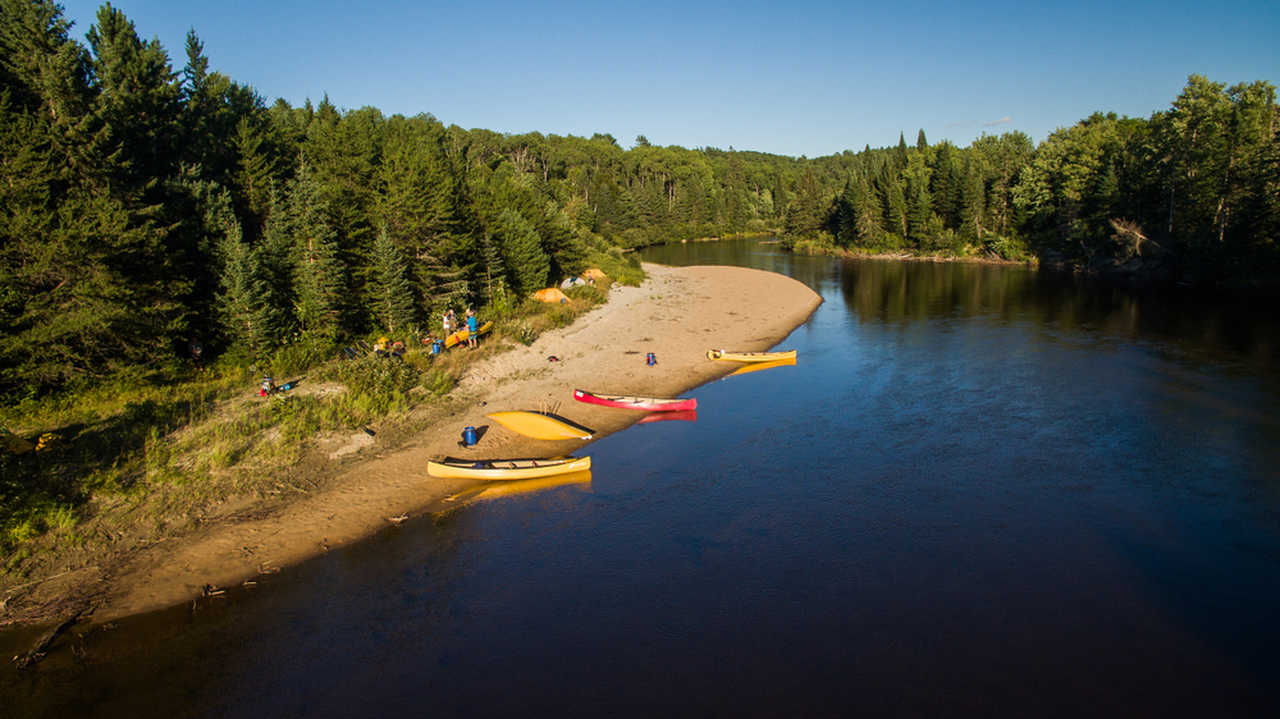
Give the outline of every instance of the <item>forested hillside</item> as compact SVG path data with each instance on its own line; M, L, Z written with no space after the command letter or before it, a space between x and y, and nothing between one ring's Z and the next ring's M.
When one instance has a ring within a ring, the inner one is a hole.
M80 42L55 4L46 0L0 0L0 395L16 399L184 356L193 341L213 354L250 360L298 337L321 346L372 332L414 333L448 305L508 303L594 264L622 262L618 247L748 232L780 232L802 246L1059 261L1094 266L1145 258L1173 279L1207 280L1275 275L1280 162L1274 87L1264 82L1228 87L1194 76L1169 110L1145 120L1098 114L1055 133L1037 148L1024 133L987 136L964 148L925 140L813 159L709 148L655 147L639 136L629 150L604 133L589 138L534 134L516 136L446 125L430 115L387 117L374 107L340 111L326 96L315 104L268 103L249 86L214 71L195 32L189 33L181 70L156 40L145 41L122 11L105 4Z
M1274 283L1280 264L1280 135L1274 87L1265 81L1227 86L1193 75L1170 109L1145 120L1100 113L1055 132L1036 148L1022 133L983 138L964 149L945 143L929 146L922 131L912 148L901 139L898 148L820 159L812 163L824 168L815 188L806 173L797 187L797 200L786 217L788 230L798 237L821 237L816 244L879 251L906 250L959 255L983 254L1011 259L1030 258L1104 270L1124 269L1157 274L1163 279L1195 282ZM831 181L844 184L828 205ZM826 213L802 209L801 200L811 197L809 208L828 208Z

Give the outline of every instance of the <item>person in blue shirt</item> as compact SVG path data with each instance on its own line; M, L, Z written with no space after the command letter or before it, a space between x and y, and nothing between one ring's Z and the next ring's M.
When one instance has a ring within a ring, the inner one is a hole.
M466 312L466 319L468 331L469 331L467 340L468 348L473 348L477 346L478 320L477 316L472 308L468 308Z

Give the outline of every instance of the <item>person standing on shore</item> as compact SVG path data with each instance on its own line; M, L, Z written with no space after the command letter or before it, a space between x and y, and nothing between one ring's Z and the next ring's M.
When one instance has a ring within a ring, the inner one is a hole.
M468 331L467 345L469 349L477 346L478 323L478 319L473 309L469 307L466 311L466 319Z
M452 309L448 309L444 312L442 325L443 327L443 335L446 340L454 330L454 314Z

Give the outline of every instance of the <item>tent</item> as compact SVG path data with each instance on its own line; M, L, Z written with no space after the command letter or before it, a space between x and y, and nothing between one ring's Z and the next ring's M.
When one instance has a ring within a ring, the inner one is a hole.
M598 280L606 278L607 276L603 271L597 268L591 268L584 271L581 276L585 279L590 280Z
M534 298L540 301L548 303L559 303L563 304L568 302L568 297L559 289L555 287L550 287L538 291L533 294Z

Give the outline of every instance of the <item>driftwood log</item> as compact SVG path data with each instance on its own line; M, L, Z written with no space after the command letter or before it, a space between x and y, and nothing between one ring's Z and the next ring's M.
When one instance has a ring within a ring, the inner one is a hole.
M82 608L59 623L40 637L26 653L15 656L13 660L18 669L26 669L43 659L49 648L58 637L77 622L85 612L87 608Z

